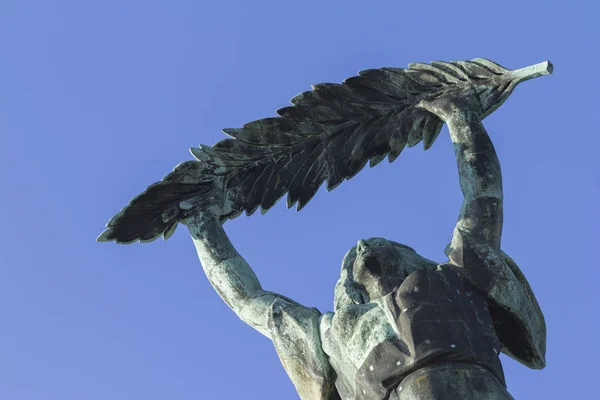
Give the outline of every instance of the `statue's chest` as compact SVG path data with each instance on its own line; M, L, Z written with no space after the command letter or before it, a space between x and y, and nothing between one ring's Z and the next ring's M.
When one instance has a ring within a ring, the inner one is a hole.
M402 340L392 311L384 305L373 302L365 305L352 306L338 312L331 318L329 328L322 333L322 346L337 374L336 386L343 399L373 399L384 398L387 389L380 387L373 387L369 380L364 380L360 378L366 374L381 373L387 376L401 375L410 357L410 352Z
M489 365L492 370L499 369L498 353L500 348L484 298L465 289L460 281L450 282L435 273L419 271L410 275L396 291L364 305L353 305L339 310L334 314L325 315L321 328L322 346L337 374L336 386L343 399L385 399L405 375L435 360L445 360L477 363L483 365Z
M353 370L358 370L372 351L383 342L396 341L401 339L391 310L381 306L377 301L368 304L352 306L338 312L333 316L330 327L324 335L323 348L330 358L338 359Z

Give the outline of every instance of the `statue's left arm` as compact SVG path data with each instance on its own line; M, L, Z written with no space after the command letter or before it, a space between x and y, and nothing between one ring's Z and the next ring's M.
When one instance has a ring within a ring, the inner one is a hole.
M186 221L203 268L211 284L227 305L245 322L272 340L282 363L302 399L331 400L339 399L335 386L335 374L321 346L319 329L321 313L317 309L306 307L282 295L264 290L255 274L248 263L236 250L227 236L218 217L205 214L196 216Z
M448 92L433 100L423 101L421 107L435 114L447 124L452 142L458 166L460 188L464 197L450 248L456 248L460 246L461 231L466 233L479 243L485 243L496 251L500 250L503 219L503 191L500 164L491 140L481 121L483 113L479 101L473 89L457 92Z
M500 164L494 148L477 112L469 111L461 111L454 114L447 122L457 161L460 185L464 198L450 247L460 241L460 231L466 232L478 242L487 244L495 250L500 250L503 219L503 194Z
M187 222L201 264L208 279L215 290L227 305L238 315L241 320L254 328L267 337L271 338L268 326L269 308L281 295L263 290L257 277L244 258L239 254L231 243L224 230L220 221L211 215L199 215Z

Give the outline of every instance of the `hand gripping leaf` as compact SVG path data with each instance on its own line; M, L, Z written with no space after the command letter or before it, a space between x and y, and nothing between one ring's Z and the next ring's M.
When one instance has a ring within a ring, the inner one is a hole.
M110 220L98 240L124 243L152 241L162 235L166 239L173 234L179 221L202 211L217 198L224 206L224 218L236 218L244 209L249 216L260 207L265 212L287 193L288 208L297 203L297 210L302 209L326 180L328 191L355 175L370 161L371 168L387 156L390 162L396 159L406 146L411 147L422 141L426 150L433 144L443 124L437 116L419 107L419 102L442 96L457 96L468 91L476 92L484 118L499 107L521 81L549 72L551 64L544 63L512 72L484 58L470 61L419 63L410 64L408 69L386 68L365 70L339 84L318 84L310 91L299 94L290 101L294 105L277 110L279 117L257 120L246 124L241 128L223 130L230 137L213 145L190 149L197 160L183 162L161 181L150 186Z

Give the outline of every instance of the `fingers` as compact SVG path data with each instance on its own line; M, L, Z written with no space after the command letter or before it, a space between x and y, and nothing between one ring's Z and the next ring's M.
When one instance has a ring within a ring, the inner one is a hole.
M431 97L422 99L415 107L424 109L434 114L443 121L447 123L456 118L468 112L471 113L475 112L481 114L482 108L480 101L472 87L470 87L444 91Z
M443 121L447 122L451 119L454 110L451 103L438 99L430 100L424 99L419 102L416 107L424 109L429 112L435 115Z

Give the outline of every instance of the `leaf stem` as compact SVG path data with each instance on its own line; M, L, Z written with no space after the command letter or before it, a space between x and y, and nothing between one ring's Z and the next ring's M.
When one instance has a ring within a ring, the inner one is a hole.
M511 71L511 74L519 83L528 80L539 77L539 76L548 75L553 73L553 65L550 61L547 61L519 69Z

